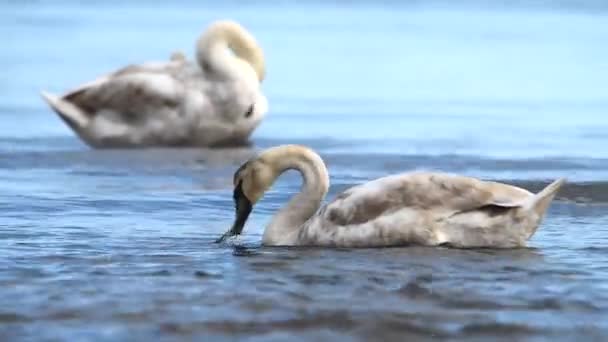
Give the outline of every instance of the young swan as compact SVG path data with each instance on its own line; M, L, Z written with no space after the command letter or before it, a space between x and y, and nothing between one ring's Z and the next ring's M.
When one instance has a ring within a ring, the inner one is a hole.
M265 65L263 52L253 36L237 23L232 21L223 20L212 23L198 40L196 54L198 66L191 62L179 51L173 53L169 61L130 65L84 85L60 97L42 91L42 96L55 112L88 144L93 147L196 146L240 145L245 144L268 110L267 98L261 93L260 84L265 76Z
M328 173L323 161L314 151L303 146L286 145L268 149L241 166L234 175L234 198L236 209L236 219L232 228L215 242L220 242L230 236L240 234L254 205L282 173L290 169L298 170L303 178L302 190L290 200L288 204L275 215L263 234L263 245L281 246L379 247L412 244L431 246L446 245L459 248L480 247L508 248L525 246L526 242L535 232L556 193L566 180L562 179L553 182L538 194L533 194L518 187L461 176L441 173L405 173L381 178L353 187L338 195L335 199L319 209L329 187Z

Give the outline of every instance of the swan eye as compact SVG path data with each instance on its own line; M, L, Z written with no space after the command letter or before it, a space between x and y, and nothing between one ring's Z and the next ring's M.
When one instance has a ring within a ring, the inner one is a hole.
M204 73L206 73L206 74L211 72L211 68L210 65L206 62L202 62L200 66Z
M245 117L248 118L253 114L254 109L254 105L252 104L248 109L246 113L245 112Z

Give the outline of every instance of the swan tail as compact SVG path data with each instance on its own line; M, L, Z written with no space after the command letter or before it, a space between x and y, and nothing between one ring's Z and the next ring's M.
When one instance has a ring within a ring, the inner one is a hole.
M183 52L179 50L174 50L170 56L170 60L173 61L186 61L187 58Z
M68 125L74 129L80 129L86 126L90 120L84 111L72 103L64 99L44 91L40 92L42 97L49 105Z
M524 207L528 212L530 211L534 212L537 216L537 223L534 225L529 233L529 238L533 235L538 227L551 203L557 193L566 181L566 178L561 178L554 181L538 193L534 195Z

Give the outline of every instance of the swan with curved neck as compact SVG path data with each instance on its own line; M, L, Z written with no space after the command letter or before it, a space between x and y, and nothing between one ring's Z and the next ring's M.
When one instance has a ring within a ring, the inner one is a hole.
M536 195L515 186L444 173L413 172L383 177L349 189L339 195L326 205L320 206L329 188L329 179L326 167L320 156L307 147L296 145L286 145L268 149L242 165L234 175L234 195L236 218L233 227L216 242L241 233L253 207L281 174L287 170L294 169L301 173L303 180L301 192L294 196L273 218L264 231L262 244L272 246L384 247L412 244L431 246L446 245L463 248L478 247L510 248L525 246L540 224L547 209L565 179L556 180Z
M42 92L43 98L68 126L74 130L82 140L93 147L200 146L206 147L247 144L249 137L268 112L268 103L260 88L266 72L263 52L253 36L239 24L233 21L222 20L212 23L197 41L196 59L197 65L187 60L183 53L175 51L167 62L151 62L128 66L99 78L61 96Z
M205 69L210 65L214 69L225 75L239 77L248 66L255 72L256 77L259 82L263 81L265 77L265 59L262 51L254 37L239 24L232 21L223 20L213 23L198 40L197 45L197 60L201 68ZM247 67L242 63L247 63Z

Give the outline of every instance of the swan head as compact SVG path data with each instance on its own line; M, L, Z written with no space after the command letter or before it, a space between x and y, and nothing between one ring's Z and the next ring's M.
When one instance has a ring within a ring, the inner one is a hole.
M241 234L247 220L254 206L264 194L272 185L278 176L278 172L269 161L265 160L263 156L261 156L250 160L241 165L234 175L233 180L234 187L233 196L235 207L235 220L231 229L215 242L220 242L228 237Z
M265 95L261 91L257 93L255 98L255 102L250 106L248 110L245 114L245 118L254 120L255 121L261 121L267 113L269 109L268 105L268 101Z
M304 178L303 195L311 197L312 202L319 201L314 209L316 211L327 192L329 185L329 176L322 158L310 148L300 145L290 144L269 148L240 166L235 173L233 179L234 190L233 195L235 206L235 220L231 229L215 242L220 242L228 237L241 234L247 220L254 206L264 195L282 173L288 170L298 170ZM299 206L301 199L307 199L306 197L294 199Z
M258 91L254 94L245 94L234 103L230 105L229 111L225 112L225 118L232 126L233 137L237 140L249 138L264 119L268 112L268 101L266 97L261 91Z

